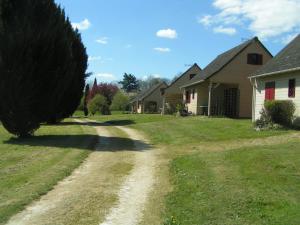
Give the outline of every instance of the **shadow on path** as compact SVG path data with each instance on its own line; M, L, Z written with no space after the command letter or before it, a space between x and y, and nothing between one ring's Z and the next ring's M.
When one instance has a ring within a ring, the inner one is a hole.
M97 127L98 126L125 126L134 124L136 123L132 120L108 120L110 121L100 122L94 122L88 121L78 122L74 121L68 122L61 122L57 124L45 124L42 126L66 126L81 125L85 125Z
M26 139L11 138L3 143L7 144L11 144L25 146L23 145L32 146L64 148L72 148L88 150L95 150L95 145L97 151L101 151L103 152L107 151L111 152L118 151L137 151L134 142L144 147L138 151L142 151L152 148L147 144L137 140L134 141L128 138L118 137L111 137L101 136L100 138L96 135L45 135L41 136L36 136ZM87 142L92 143L87 146L84 146ZM96 146L97 142L99 144Z

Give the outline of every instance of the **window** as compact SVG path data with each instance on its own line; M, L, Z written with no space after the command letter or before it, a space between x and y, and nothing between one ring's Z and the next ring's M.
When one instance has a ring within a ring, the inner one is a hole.
M193 89L192 94L192 99L196 98L195 97L195 89Z
M263 55L255 53L250 53L249 55L248 53L247 63L251 65L262 65L263 63Z
M295 98L295 90L296 80L294 79L290 79L289 82L288 97L291 98Z
M275 82L267 82L265 85L265 100L274 100L275 98Z
M190 80L193 79L196 75L197 74L190 74Z
M186 103L190 103L190 91L186 91Z

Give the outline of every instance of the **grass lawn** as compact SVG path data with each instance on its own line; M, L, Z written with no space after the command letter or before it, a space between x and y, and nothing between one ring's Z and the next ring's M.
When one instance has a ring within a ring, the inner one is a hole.
M144 132L157 149L156 154L157 169L156 182L144 211L144 217L141 224L189 225L212 224L284 224L288 225L299 224L300 218L300 144L298 131L283 130L256 132L253 128L250 120L236 120L221 118L189 117L185 118L146 114L142 115L114 113L111 117L98 115L88 118L118 126L126 125ZM0 127L0 151L1 155L0 164L0 224L5 222L8 218L22 209L39 196L46 193L60 180L71 173L87 156L93 147L88 145L95 139L94 130L90 127L83 128L70 122L59 126L43 126L37 133L36 137L26 140L18 140L13 138ZM109 208L113 200L105 201L108 191L118 187L116 183L111 187L98 187L100 200L94 203L103 202L102 210ZM92 210L83 204L85 211L80 208L72 214L67 212L71 218L85 218ZM124 162L126 166L120 171L120 180L131 168L120 151L118 162ZM102 175L112 179L107 184L115 183L115 171L107 167L107 171L102 170ZM95 208L95 221L99 221L99 208ZM90 199L95 199L91 192ZM78 112L76 116L83 116ZM108 129L119 130L113 127ZM121 145L131 144L126 142Z
M87 127L83 128L77 125L72 125L72 123L67 123L63 126L42 126L33 138L20 140L14 138L9 134L0 126L0 183L0 224L4 223L13 215L22 209L31 202L47 192L59 181L70 174L89 154L93 148L93 144L97 139L92 128Z
M297 138L292 139L287 138L298 133L290 130L280 130L257 132L253 128L250 120L236 120L221 118L210 118L198 117L178 118L171 116L149 115L113 115L111 116L94 116L98 121L107 122L118 125L128 125L145 133L155 145L162 149L158 154L158 163L159 171L157 175L158 182L150 198L150 202L145 211L145 217L142 224L175 224L180 225L219 224L299 224L300 218L300 168L300 142L296 142Z
M254 130L250 120L246 119L237 120L222 118L193 117L179 118L172 116L166 116L146 114L138 115L140 114L118 114L120 115L102 116L95 116L90 118L103 122L108 122L117 125L129 125L146 133L154 144L173 145L178 146L194 144L205 142L214 142L227 141L239 139L260 138L283 134L286 134L288 131L283 130L258 132Z
M300 222L300 141L280 145L242 148L235 150L213 153L201 153L180 157L174 160L171 165L172 182L174 185L174 190L167 198L167 206L165 224L182 224L186 225L203 224L258 224L265 224L296 225Z

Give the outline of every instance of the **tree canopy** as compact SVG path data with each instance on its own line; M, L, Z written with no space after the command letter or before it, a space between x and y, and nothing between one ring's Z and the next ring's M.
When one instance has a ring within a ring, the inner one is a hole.
M0 119L4 127L10 132L19 136L28 136L33 134L36 129L38 129L41 123L60 120L72 114L76 109L82 96L85 83L87 64L87 54L78 31L74 31L70 22L66 17L64 11L51 0L0 0L0 106Z
M139 84L137 79L133 74L129 74L125 73L123 76L123 80L118 83L122 85L122 89L126 92L128 93L129 92L137 92L139 89Z

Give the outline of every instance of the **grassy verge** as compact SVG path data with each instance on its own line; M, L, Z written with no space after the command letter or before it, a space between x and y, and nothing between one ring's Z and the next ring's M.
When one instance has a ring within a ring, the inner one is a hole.
M162 122L172 120L177 118L173 116L162 116L159 114L116 114L114 115L98 115L90 117L90 119L92 119L96 120L100 122L108 122L114 125L128 125L143 124L148 123L146 124L157 122Z
M195 144L205 142L218 142L242 139L257 138L261 138L289 133L285 130L278 130L257 132L253 128L251 121L246 119L242 120L237 120L222 118L193 117L179 118L172 116L166 116L146 114L138 115L140 114L124 114L122 115L100 116L90 117L93 119L103 122L108 122L117 125L129 125L146 133L152 141L153 144L164 145L175 145L173 146Z
M88 127L83 128L77 125L68 124L63 126L44 126L37 132L35 137L24 140L19 140L14 138L4 130L2 126L0 128L0 152L1 156L0 161L0 224L4 223L13 215L22 209L31 202L37 199L42 195L46 193L59 181L70 174L89 154L93 148L91 143L95 143L96 137L93 129Z
M158 146L157 157L157 182L146 207L142 224L218 224L295 224L299 218L299 170L295 165L299 164L300 156L298 150L300 143L295 142L296 138L289 139L295 132L288 130L280 130L257 132L253 128L250 120L236 120L221 118L209 118L199 117L177 118L172 116L148 115L113 115L111 116L97 116L93 118L103 122L107 122L117 125L128 125L147 134L152 143Z
M273 146L264 146L253 148L249 147L236 150L213 153L203 153L180 157L174 160L171 167L172 179L175 189L167 198L167 210L165 224L244 224L287 224L285 225L299 224L300 218L300 169L298 165L300 164L300 142L294 142Z
M158 123L148 124L145 127L144 124L139 124L135 126L145 132L146 132L155 144L172 145L179 146L184 146L206 142L212 143L226 141L232 141L240 139L259 138L267 137L286 133L286 131L280 130L258 132L253 129L252 125L250 120L236 120L220 118L210 118L192 117L190 118L176 118L175 120L171 120L167 121L160 125Z

